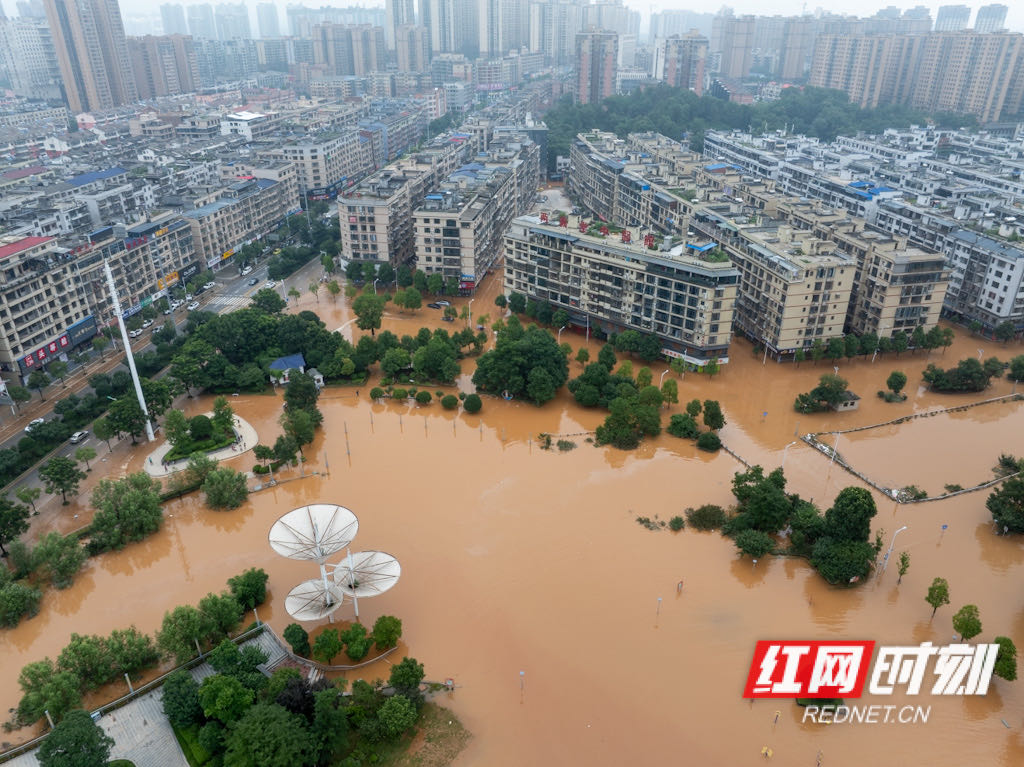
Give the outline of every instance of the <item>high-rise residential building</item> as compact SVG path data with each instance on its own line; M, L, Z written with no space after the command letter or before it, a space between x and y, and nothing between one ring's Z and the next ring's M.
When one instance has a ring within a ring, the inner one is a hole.
M713 14L679 10L666 10L651 14L649 34L650 40L653 42L660 38L686 34L692 30L696 30L705 36L710 36Z
M845 90L852 101L866 108L889 103L903 104L922 110L951 112L975 115L981 123L998 120L1005 110L1019 111L1020 68L1024 55L1024 36L1014 33L980 34L967 30L960 32L939 32L922 35L824 35L817 39L809 80L810 85Z
M29 18L46 19L46 12L43 0L19 0L16 5L18 12L18 16L22 18Z
M202 4L188 5L187 12L189 32L193 38L217 39L216 26L214 18L213 7L207 3Z
M443 53L460 53L470 58L476 58L479 52L479 46L477 0L419 0L420 24L426 27L430 33L431 56Z
M123 25L117 0L46 0L47 15L58 63L64 83L66 100L71 112L108 109L138 99L129 59Z
M946 5L939 7L935 23L935 31L959 31L967 28L969 23L971 12L971 7L964 5Z
M164 35L177 34L187 35L188 31L186 20L184 7L180 4L165 3L160 6L160 11L163 31Z
M1007 29L1005 24L1008 7L1002 4L991 4L979 8L976 17L974 27L975 31L986 33L995 32Z
M575 94L576 102L580 104L596 103L615 94L618 56L618 33L611 31L589 31L578 33L576 37L576 85Z
M215 6L214 15L216 23L217 39L223 40L242 39L251 39L252 35L247 5L243 3L232 4L226 3L221 3Z
M583 3L583 29L591 28L613 30L622 35L628 35L639 36L640 13L625 6L622 0L598 0L592 4Z
M257 4L256 9L260 35L263 38L272 38L281 37L278 10L275 3L271 2Z
M197 57L191 37L180 35L128 37L128 47L140 99L147 99L193 92L198 89L200 82Z
M321 23L313 27L314 58L316 63L326 66L329 74L336 76L365 75L372 72L384 69L386 50L383 28L366 25L351 26L328 23Z
M397 31L399 27L416 24L415 11L415 0L386 0L385 9L385 39L388 50L396 50Z
M529 43L529 5L527 0L477 0L480 55L494 57L505 55L514 50L518 50Z
M6 71L13 91L18 96L36 99L58 100L63 98L63 85L50 30L43 19L29 18L7 19L0 21L0 71Z
M726 77L741 78L750 74L756 24L756 17L748 15L743 17L723 16L716 16L714 20L720 24L719 48L715 51L719 54L718 72Z
M395 29L396 41L396 61L399 72L423 72L429 68L430 58L429 36L427 30L423 26L409 25L403 25Z
M575 38L577 33L583 29L584 6L580 0L557 0L551 2L539 1L530 3L529 7L528 36L526 44L530 51L542 52L549 63L558 66L567 66L573 63L575 52Z
M685 35L676 35L660 40L655 50L655 61L654 78L665 82L673 87L683 87L694 91L699 95L703 95L705 70L708 48L708 39L695 30Z

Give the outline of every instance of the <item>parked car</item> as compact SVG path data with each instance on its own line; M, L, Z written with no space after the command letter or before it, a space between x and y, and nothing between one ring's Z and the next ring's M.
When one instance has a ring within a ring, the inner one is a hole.
M197 301L191 301L193 302L189 303L187 307L188 311L192 311L198 309L199 307L199 302Z
M185 300L188 301L192 301L194 297L192 293L187 293L185 296Z
M69 441L72 444L77 444L81 442L88 436L89 432L85 430L75 432L70 438Z
M241 272L242 276L243 276L247 275L252 272L252 267L250 266L245 266Z
M277 283L273 280L268 280L265 286L266 288L270 288L271 289L275 287Z
M171 315L173 311L173 307L169 306L163 313L165 315Z
M249 279L248 285L253 286L257 285L259 282L258 278L253 278Z
M203 285L203 290L210 290L214 288L215 286L215 282L210 281L212 282L208 282Z
M30 433L34 427L45 422L45 419L41 418L31 420L24 430L26 433Z
M450 316L446 315L442 317L442 321L446 321L450 322L454 321L454 318Z
M152 319L148 319L143 322L142 327L144 329L149 327L153 324L153 320Z
M143 328L139 328L129 331L129 335L131 338L135 338L139 336L143 333Z
M434 302L427 304L428 308L437 309L438 309L442 308L440 304L435 302Z
M446 300L442 300L435 302L441 307L445 307L452 306L450 302Z

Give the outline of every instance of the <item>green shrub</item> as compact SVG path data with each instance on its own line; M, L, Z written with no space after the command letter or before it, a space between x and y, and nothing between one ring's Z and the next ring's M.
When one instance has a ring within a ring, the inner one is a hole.
M433 398L429 391L422 390L418 391L415 397L416 401L419 405L427 405L431 403Z
M442 397L441 402L442 407L447 410L453 410L458 407L459 399L455 396L450 394Z
M720 449L722 444L720 439L716 433L710 431L701 433L696 442L697 448L709 452L714 452Z
M189 424L189 433L193 440L197 442L210 438L213 433L213 426L210 418L201 414L190 419Z
M726 512L720 507L716 505L706 504L696 509L686 509L685 514L687 523L692 527L698 530L705 531L720 529L725 523L727 519Z
M670 529L674 531L679 531L683 529L685 524L683 517L678 515L671 518L669 524Z
M569 451L573 449L577 446L575 442L568 440L558 440L556 444L559 450L564 452Z
M697 424L693 417L688 414L676 414L671 416L669 425L665 430L673 436L680 438L693 439L697 439L700 432Z
M464 408L467 413L476 413L480 411L482 407L482 401L478 394L473 393L466 396L464 402Z
M376 400L383 398L385 394L385 390L378 386L371 389L370 396L371 399Z
M402 400L408 398L408 393L406 389L402 388L394 388L392 391L391 396L393 399Z
M23 616L33 617L38 613L41 596L41 591L19 582L12 582L0 588L0 626L7 627L16 626Z

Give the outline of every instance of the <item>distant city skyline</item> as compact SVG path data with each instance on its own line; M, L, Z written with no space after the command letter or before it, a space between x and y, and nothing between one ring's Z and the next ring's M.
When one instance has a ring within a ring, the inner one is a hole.
M710 8L693 2L647 2L626 0L624 4L640 12L643 18L642 30L646 31L651 13L669 10L686 10L698 13L705 12L716 13L724 6L732 8L736 15L799 15L805 10L810 13L821 11L854 16L872 16L879 10L892 6L905 10L921 5L929 9L933 20L937 17L938 9L944 5L968 5L972 10L970 23L972 27L977 9L991 2L968 2L964 0L947 0L943 2L887 2L880 0L865 3L854 0L835 0L826 6L819 2L803 2L799 0L781 0L768 4L754 0L734 0ZM283 0L274 3L278 9L282 32L286 30L285 8L291 3L314 8L322 6L341 7L356 6L384 8L384 1L308 0ZM143 0L120 0L122 12L125 16L159 18L159 4ZM1007 0L1001 0L1009 9L1006 22L1011 31L1024 32L1024 4ZM246 4L250 10L251 21L257 30L256 5L268 0L249 0ZM0 0L9 18L17 14L14 0ZM208 0L211 5L217 5L216 0ZM181 2L187 6L198 2Z

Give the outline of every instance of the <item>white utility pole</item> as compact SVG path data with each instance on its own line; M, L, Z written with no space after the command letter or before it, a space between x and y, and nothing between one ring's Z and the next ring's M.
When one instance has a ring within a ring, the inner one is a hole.
M127 359L137 398L145 418L145 426L147 438L151 442L155 441L155 437L148 413L148 409L144 397L129 340L128 332L126 328L109 261L104 260L104 270L108 286L124 345Z

